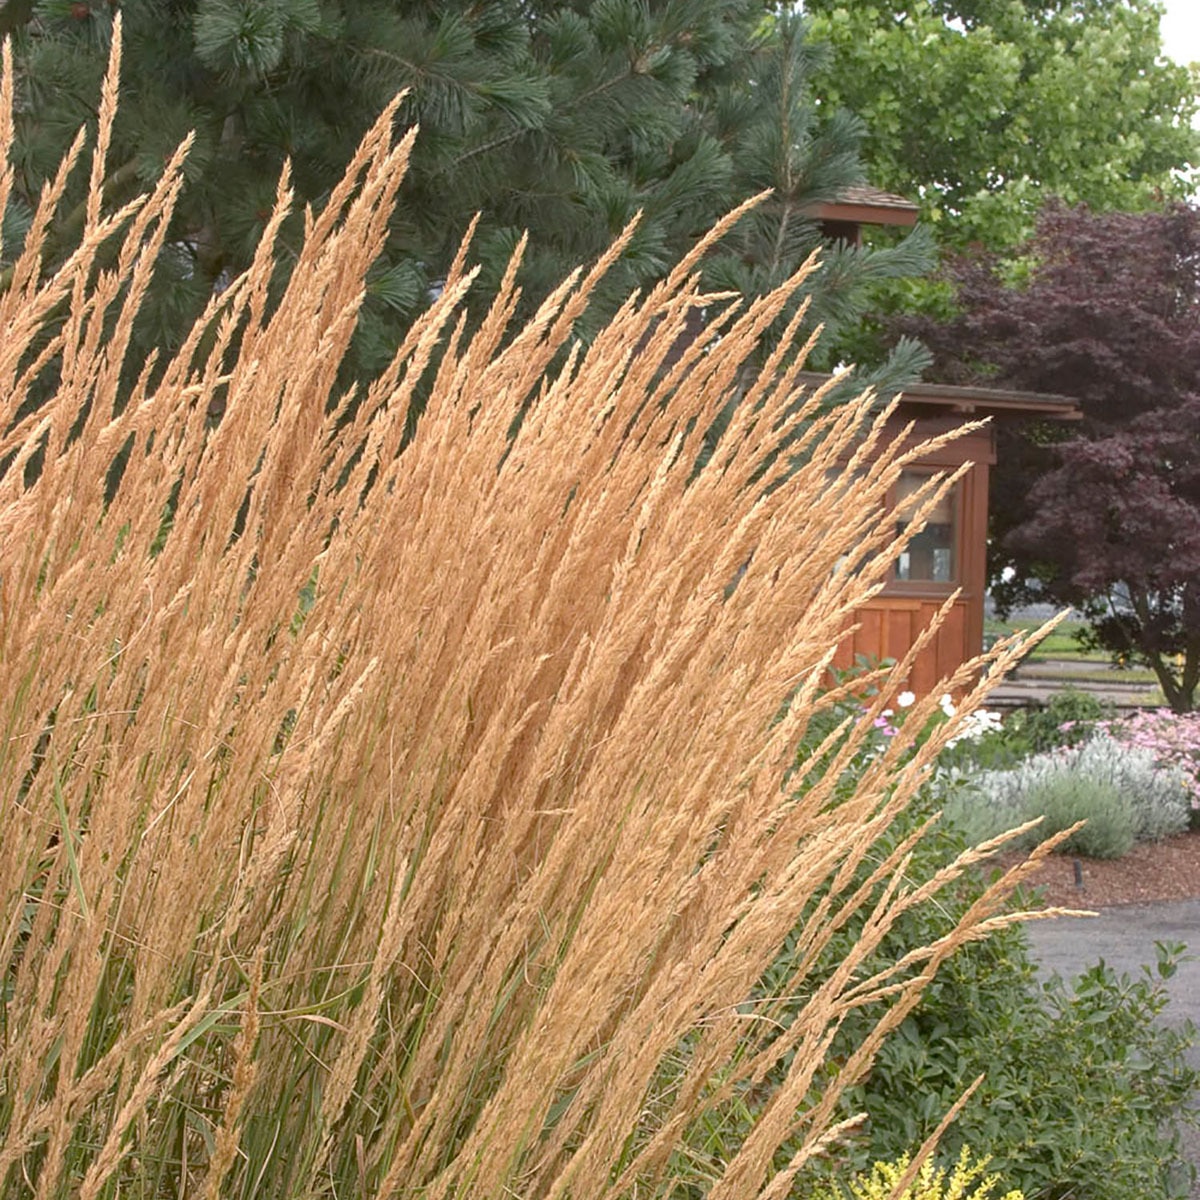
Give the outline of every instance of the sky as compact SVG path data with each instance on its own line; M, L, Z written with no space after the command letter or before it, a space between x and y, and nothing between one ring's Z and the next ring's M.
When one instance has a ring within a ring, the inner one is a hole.
M1200 62L1200 0L1165 0L1165 13L1160 26L1164 51L1167 56L1181 63Z

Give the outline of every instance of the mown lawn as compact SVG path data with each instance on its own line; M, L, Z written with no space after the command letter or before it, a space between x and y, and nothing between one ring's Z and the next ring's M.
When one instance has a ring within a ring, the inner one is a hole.
M1027 661L1034 662L1050 660L1106 663L1110 658L1104 651L1086 650L1081 646L1077 636L1084 627L1084 622L1068 620L1061 624L1030 653ZM994 617L985 619L985 635L1000 636L1021 630L1028 631L1038 628L1042 622L1034 618L1024 618L1002 621Z

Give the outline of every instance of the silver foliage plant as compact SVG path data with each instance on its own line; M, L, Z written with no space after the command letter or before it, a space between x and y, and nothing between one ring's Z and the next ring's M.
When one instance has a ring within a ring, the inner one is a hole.
M1076 820L1105 818L1128 826L1134 842L1159 840L1189 828L1190 790L1183 771L1159 766L1152 752L1100 734L1080 746L1060 748L1033 756L1014 769L981 771L970 775L957 771L943 781L947 791L945 819L963 829L970 837L983 839L1037 817L1046 817L1046 822L1026 836L1031 843ZM1067 812L1060 801L1069 796Z

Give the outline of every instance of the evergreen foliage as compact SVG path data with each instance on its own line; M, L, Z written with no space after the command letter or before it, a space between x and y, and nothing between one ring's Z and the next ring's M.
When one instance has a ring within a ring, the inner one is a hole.
M578 0L574 3L399 3L389 0L146 0L124 11L127 90L117 124L105 195L115 204L156 179L173 148L192 130L196 132L167 256L138 330L138 344L175 346L202 303L247 264L270 216L282 163L290 159L297 197L320 210L363 131L398 90L409 89L398 119L422 128L383 257L372 270L352 358L360 374L386 363L398 335L446 278L458 242L476 212L482 213L473 250L482 265L474 311L482 312L524 230L535 234L520 275L526 314L574 266L596 257L640 210L643 221L604 286L584 335L635 287L657 280L716 218L751 193L775 186L779 192L710 263L711 285L761 294L792 273L821 240L805 208L862 179L860 122L815 104L809 82L820 59L800 19L768 20L764 0ZM17 188L6 220L16 234L75 131L92 125L116 5L104 0L40 0L3 8L0 25L16 35L19 75ZM862 280L923 271L930 263L929 245L920 235L886 254L834 249L817 285L811 322L854 319ZM81 207L52 233L49 254L61 257L80 228ZM302 238L300 216L286 223L281 239L293 258ZM896 367L911 373L921 360L906 346ZM9 262L21 241L8 238Z

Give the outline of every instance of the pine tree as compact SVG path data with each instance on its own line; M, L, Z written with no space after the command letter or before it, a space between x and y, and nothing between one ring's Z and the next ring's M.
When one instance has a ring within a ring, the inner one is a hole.
M819 109L808 86L816 54L796 17L774 17L766 0L578 0L574 3L348 0L141 0L125 8L124 95L105 195L115 204L154 179L177 144L194 129L184 194L139 342L173 347L207 297L247 263L271 209L284 160L289 160L298 201L320 207L366 126L399 89L410 89L400 119L421 125L413 162L384 256L373 271L355 348L358 368L370 371L388 356L399 331L436 289L473 214L482 213L472 252L483 268L477 287L481 307L525 229L532 234L520 279L530 305L576 265L593 257L640 211L642 224L606 285L610 308L633 288L655 281L716 216L765 186L778 189L708 266L712 283L757 294L797 267L821 239L805 207L863 179L857 148L863 131L853 118ZM6 214L5 257L11 262L34 199L75 131L91 124L117 0L12 0L0 10L0 31L15 34L19 65L19 190ZM928 258L919 235L902 248L879 253L832 246L816 289L813 318L836 324L855 317L864 280L924 270ZM82 174L53 237L51 250L66 251L82 222ZM303 219L299 211L282 237L298 241Z
M825 114L808 81L828 63L828 47L810 38L806 20L785 11L761 28L755 46L749 86L744 78L717 102L718 124L732 149L734 195L745 196L771 189L771 197L746 218L708 266L712 284L754 296L777 286L823 240L819 223L809 215L819 202L836 200L846 188L864 181L859 149L866 132L859 118L842 109ZM810 359L814 366L831 367L842 354L846 334L861 317L865 290L878 281L921 275L933 261L933 244L927 230L920 227L897 243L885 238L880 248L831 240L822 246L820 271L811 296L811 318L825 327L826 334ZM928 357L915 341L901 338L877 371L860 381L880 385L917 378Z

